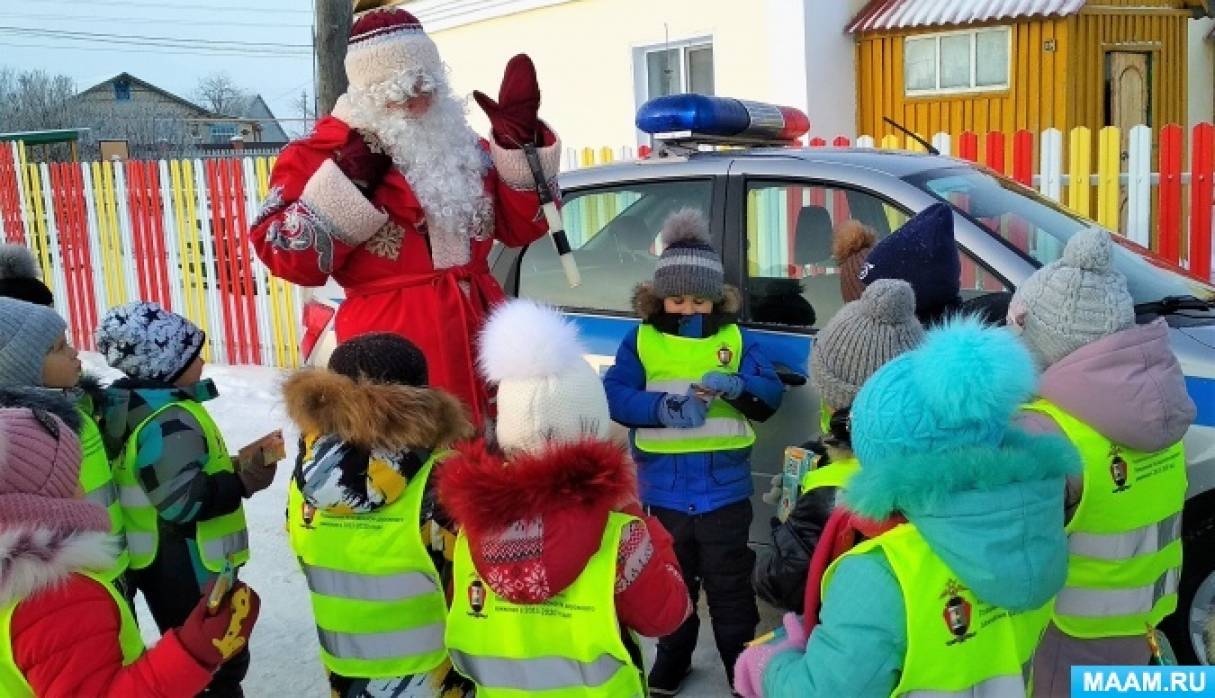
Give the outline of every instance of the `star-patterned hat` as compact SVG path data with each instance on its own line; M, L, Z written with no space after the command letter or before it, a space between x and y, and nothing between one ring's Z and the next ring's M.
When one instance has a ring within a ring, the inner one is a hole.
M138 301L112 308L102 320L96 334L97 350L103 354L108 364L132 378L172 383L184 373L199 355L204 344L205 334L188 319L164 309L156 303Z

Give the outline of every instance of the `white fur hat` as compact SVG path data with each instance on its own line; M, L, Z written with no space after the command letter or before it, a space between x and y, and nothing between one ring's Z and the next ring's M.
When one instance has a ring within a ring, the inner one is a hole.
M513 300L499 307L489 319L481 336L479 363L482 372L489 381L498 385L496 434L499 445L506 452L519 451L536 452L544 450L551 443L569 443L584 438L607 438L610 427L610 416L605 392L598 374L583 357L585 352L575 327L552 308L524 300Z
M443 80L443 66L436 46L414 15L402 9L391 7L382 7L365 12L354 20L345 60L346 73L351 87L365 88L392 80L411 88L414 81L420 78L424 84L432 85Z

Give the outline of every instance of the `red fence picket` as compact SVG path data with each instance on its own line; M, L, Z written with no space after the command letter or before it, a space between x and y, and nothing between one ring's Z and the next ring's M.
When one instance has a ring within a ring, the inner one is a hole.
M19 171L13 156L13 151L8 143L0 143L0 223L2 223L6 242L25 245L26 241L18 183Z
M1158 253L1167 260L1174 263L1179 263L1180 259L1182 223L1182 187L1181 183L1183 143L1184 134L1181 127L1173 123L1162 128L1160 136L1159 232L1156 247Z
M808 143L809 147L814 148L821 148L826 147L827 141L820 137L814 137Z
M167 257L165 245L157 163L149 161L128 161L126 165L128 202L132 227L132 238L141 299L153 301L172 311L171 297L168 284Z
M246 343L249 363L261 364L260 341L257 319L256 294L256 285L254 279L253 254L249 233L244 196L245 190L242 161L237 159L227 160L232 175L231 200L235 214L233 222L237 234L234 241L239 279L241 283L238 289L242 294L245 309L243 316L246 322Z
M1033 182L1034 152L1035 146L1033 134L1027 130L1019 130L1013 136L1013 166L1012 175L1013 179L1026 186L1032 186Z
M1002 174L1006 174L1005 163L1005 135L1001 132L994 131L988 133L985 139L985 161L986 166Z
M234 322L234 313L231 307L231 282L229 278L226 247L223 243L225 236L226 220L222 211L225 198L221 187L220 162L215 160L208 160L205 164L208 194L210 205L212 235L214 240L213 246L218 278L213 277L209 279L209 283L216 284L225 331L224 335L226 356L229 363L241 363L242 353L238 351L236 343L236 326Z
M1194 127L1191 149L1190 223L1189 268L1192 273L1204 279L1209 279L1211 274L1213 181L1215 173L1215 125L1204 123Z
M958 154L960 158L973 162L978 162L979 142L978 135L969 131L965 131L959 136Z
M49 167L52 208L48 213L52 214L58 239L58 263L63 275L65 287L59 291L65 299L68 310L67 319L73 341L78 344L87 335L92 334L91 329L86 327L87 321L83 316L80 262L76 253L76 220L71 207L72 191L65 172L66 165L59 163L53 163Z
M836 137L831 144L835 147L839 147L844 148L852 146L852 141L848 137L840 135Z

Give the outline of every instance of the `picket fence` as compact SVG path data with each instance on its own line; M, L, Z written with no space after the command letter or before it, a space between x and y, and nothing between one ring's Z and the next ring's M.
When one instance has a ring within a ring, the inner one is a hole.
M29 247L35 254L77 347L95 349L93 332L106 309L134 299L153 300L190 318L208 333L204 357L218 363L298 367L302 289L270 276L249 245L249 224L266 193L275 157L40 164L25 163L20 143L0 144L0 238ZM1053 129L1042 132L937 134L929 140L939 151L992 168L1112 230L1116 230L1203 278L1212 278L1212 213L1215 173L1215 124L1201 124L1188 136L1180 126L1134 127L1128 135L1127 162L1122 163L1122 134L1111 126L1094 134L1082 127L1065 134ZM566 149L564 167L574 169L650 155L648 147ZM923 151L911 137L856 138L807 139L805 147L859 147Z

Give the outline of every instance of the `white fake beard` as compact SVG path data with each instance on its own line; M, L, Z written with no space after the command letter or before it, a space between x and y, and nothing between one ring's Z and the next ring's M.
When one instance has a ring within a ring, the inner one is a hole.
M485 191L484 178L488 163L478 137L466 121L464 105L452 94L446 82L436 81L423 74L423 87L432 91L432 103L424 114L417 116L385 106L392 101L403 101L410 96L419 72L409 71L395 80L363 89L351 88L347 93L350 109L350 125L374 135L405 177L425 212L434 268L447 268L467 264L471 258L470 240L486 238L492 231L493 216L492 201Z

